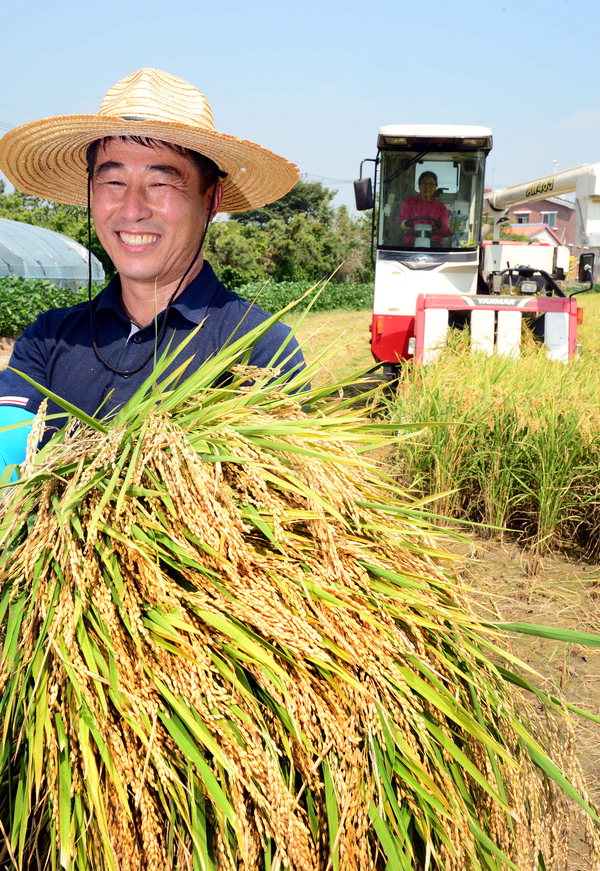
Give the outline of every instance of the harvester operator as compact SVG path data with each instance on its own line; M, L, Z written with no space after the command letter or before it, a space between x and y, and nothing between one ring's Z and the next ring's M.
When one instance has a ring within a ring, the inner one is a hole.
M414 196L406 197L403 201L400 209L399 220L402 232L402 244L411 247L439 247L443 245L444 239L452 235L449 225L450 214L445 204L436 198L438 183L437 175L433 172L428 170L420 174L418 180L419 194Z

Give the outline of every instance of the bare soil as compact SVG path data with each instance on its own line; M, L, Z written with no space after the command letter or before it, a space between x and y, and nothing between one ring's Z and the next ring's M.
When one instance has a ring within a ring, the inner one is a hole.
M5 338L0 336L0 367L5 367L8 363L14 342L14 340Z
M534 559L530 552L512 543L474 539L469 544L451 543L448 548L461 558L458 571L470 583L477 611L486 618L506 622L530 623L589 632L600 633L600 566L572 560L560 554ZM529 678L547 692L563 696L567 701L600 717L600 649L536 638L515 633L510 636L508 648L537 673ZM575 745L590 797L596 806L600 805L600 726L582 717L574 716ZM581 819L573 823L568 861L568 871L590 871L594 867L584 840Z

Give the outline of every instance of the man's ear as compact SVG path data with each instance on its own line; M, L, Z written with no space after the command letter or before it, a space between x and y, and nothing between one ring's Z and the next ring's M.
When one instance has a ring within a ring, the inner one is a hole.
M212 211L209 217L209 221L212 221L219 210L221 205L223 192L222 187L221 181L217 180L214 194Z

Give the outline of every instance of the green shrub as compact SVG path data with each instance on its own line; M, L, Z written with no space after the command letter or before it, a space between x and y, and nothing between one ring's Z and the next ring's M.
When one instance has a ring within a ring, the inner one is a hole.
M88 299L87 287L76 291L58 287L48 280L34 279L25 279L15 276L0 279L0 336L16 337L41 313L50 309L73 305ZM100 290L100 285L94 285L92 289L93 296Z
M248 283L237 289L240 295L251 301L256 300L261 307L271 314L279 311L291 302L301 297L310 287L314 286L314 282L305 281L276 283L262 282ZM373 284L343 283L330 283L326 284L313 305L313 311L344 310L358 311L371 308L373 295Z

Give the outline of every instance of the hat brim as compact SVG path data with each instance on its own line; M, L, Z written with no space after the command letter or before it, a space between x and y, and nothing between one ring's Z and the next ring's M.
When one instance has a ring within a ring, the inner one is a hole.
M198 152L213 160L227 176L222 180L223 194L220 212L239 212L261 207L280 198L292 188L299 178L299 171L296 165L255 143L223 133L199 130L185 124L155 121L130 121L102 115L70 115L42 119L13 128L0 139L0 167L15 188L23 192L61 203L82 206L87 204L87 182L86 149L93 141L110 136L140 136L175 144Z

